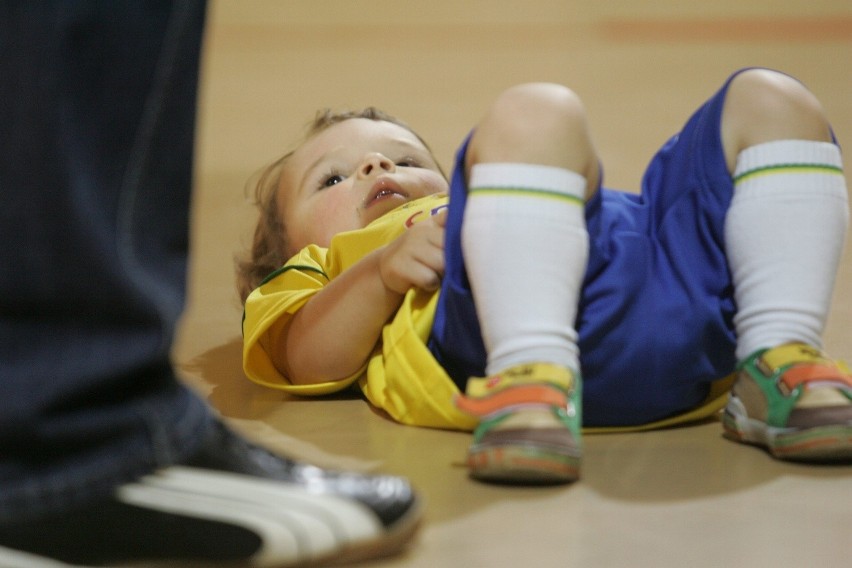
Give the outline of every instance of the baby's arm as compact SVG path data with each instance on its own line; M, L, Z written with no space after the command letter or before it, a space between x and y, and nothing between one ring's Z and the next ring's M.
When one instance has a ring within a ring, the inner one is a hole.
M413 287L436 291L443 273L443 237L446 214L445 209L435 216L414 225L389 244L370 253L323 288L294 315L287 332L281 336L283 343L270 349L272 359L277 368L295 384L313 384L344 379L356 372L366 361L380 337L382 329L398 308L406 292Z

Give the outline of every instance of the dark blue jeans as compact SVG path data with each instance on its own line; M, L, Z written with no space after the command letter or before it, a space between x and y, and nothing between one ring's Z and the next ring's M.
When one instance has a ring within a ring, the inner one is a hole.
M205 405L177 382L170 361L171 344L184 299L198 66L205 11L204 1L4 1L0 3L0 524L67 510L109 494L115 486L161 466L176 463L194 451L212 420Z

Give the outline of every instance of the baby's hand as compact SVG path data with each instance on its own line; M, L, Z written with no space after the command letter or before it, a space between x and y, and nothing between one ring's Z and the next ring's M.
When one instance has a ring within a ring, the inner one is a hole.
M412 226L382 250L379 264L381 278L388 289L403 295L412 287L419 287L427 291L434 291L439 287L444 270L444 230L448 210L444 208L435 215Z

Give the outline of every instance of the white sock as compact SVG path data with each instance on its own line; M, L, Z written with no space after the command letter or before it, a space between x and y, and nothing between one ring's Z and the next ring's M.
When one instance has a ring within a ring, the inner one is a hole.
M736 356L741 361L756 350L794 341L821 347L823 331L848 225L848 199L840 152L836 145L825 142L786 140L760 144L743 150L738 157L734 177L735 187L733 199L726 217L725 234L727 256L733 279L738 310L734 322L738 337Z
M485 347L488 354L486 372L490 375L517 364L540 362L552 363L579 370L577 336L574 326L580 290L588 256L588 236L585 226L584 200L586 181L583 176L565 169L547 166L509 163L489 163L473 165L469 182L469 194L462 229L462 245L468 274L477 308Z

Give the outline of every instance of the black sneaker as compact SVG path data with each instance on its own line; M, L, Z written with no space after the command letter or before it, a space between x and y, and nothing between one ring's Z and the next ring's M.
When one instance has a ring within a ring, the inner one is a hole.
M0 567L23 568L59 566L176 565L206 566L229 565L276 567L345 563L390 555L400 551L414 536L421 518L420 502L407 481L398 477L329 471L274 455L245 441L222 427L207 439L201 451L185 464L165 468L117 489L112 499L58 517L0 528Z

